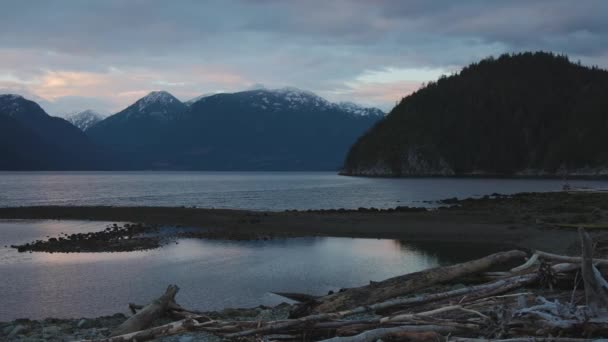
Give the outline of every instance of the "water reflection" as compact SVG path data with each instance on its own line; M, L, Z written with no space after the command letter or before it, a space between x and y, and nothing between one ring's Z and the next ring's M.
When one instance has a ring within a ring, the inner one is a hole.
M437 265L446 265L463 262L500 251L509 249L507 245L494 243L473 243L465 241L417 240L410 241L400 240L389 240L393 243L405 253L411 253L424 254L435 259Z
M145 302L157 296L169 283L176 283L182 288L178 300L188 307L203 310L248 306L278 304L284 299L269 293L275 291L299 292L321 294L344 287L356 286L398 275L483 255L488 252L489 246L470 245L463 246L437 243L415 243L393 240L319 237L307 238L280 239L268 241L216 241L185 239L156 250L126 253L87 253L77 254L19 253L9 248L0 248L0 321L20 317L43 318L48 316L65 317L95 316L124 311L128 302ZM69 221L0 221L0 236L5 245L30 240L61 232L92 231L104 228L106 223Z

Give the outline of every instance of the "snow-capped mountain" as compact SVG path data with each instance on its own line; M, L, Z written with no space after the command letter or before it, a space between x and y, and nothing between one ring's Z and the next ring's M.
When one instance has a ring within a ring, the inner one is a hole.
M368 115L381 117L385 115L380 109L363 107L351 102L347 102L333 103L323 98L312 92L292 87L286 87L277 89L258 89L232 93L215 94L214 96L222 95L236 95L242 97L243 100L248 102L251 106L266 110L278 112L280 111L301 110L326 111L341 111L355 115L359 115L364 116ZM188 101L190 106L198 102L207 100L214 95L202 95Z
M88 129L104 119L104 116L93 110L88 109L86 110L72 113L65 116L65 119L83 131L89 130Z
M172 112L173 108L183 109L183 103L169 93L165 91L153 91L139 100L132 106L137 108L138 112L142 113L157 114L166 114Z
M14 94L2 94L0 97L0 113L22 121L26 120L28 121L32 120L43 119L47 115L39 105L32 101L26 99L20 95Z
M350 102L340 102L334 105L345 111L356 115L367 116L383 116L386 114L381 110L374 107L363 107L354 103Z
M365 108L351 104L339 104L333 103L313 93L293 88L272 89L257 89L233 93L222 93L202 96L189 101L189 106L181 102L165 91L151 93L119 113L111 116L89 129L87 133L96 143L127 154L144 169L245 170L338 170L342 165L344 155L353 142L376 122L384 117L384 113L378 110Z
M128 118L145 116L154 117L161 120L165 120L170 119L172 115L178 114L186 110L187 106L185 105L171 94L165 91L153 91L148 94L121 112L115 115L123 115Z
M164 131L170 127L172 122L188 111L188 107L168 92L164 91L154 91L141 98L125 109L108 117L87 130L87 135L100 145L113 148L119 146L116 150L130 154L130 147L144 145L152 146L161 143L158 138L165 135ZM139 157L134 155L133 160Z

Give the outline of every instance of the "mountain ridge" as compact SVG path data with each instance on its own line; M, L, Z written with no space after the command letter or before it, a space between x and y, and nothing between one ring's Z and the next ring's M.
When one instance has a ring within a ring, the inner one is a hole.
M356 138L384 115L380 110L334 104L313 93L293 88L284 88L279 90L258 89L232 93L220 93L196 98L187 105L181 102L167 92L153 92L116 114L107 118L87 131L88 136L99 144L126 155L137 156L139 167L154 169L219 170L339 170L344 153ZM162 112L162 116L149 114L152 110ZM170 105L159 110L157 105L160 101L163 106ZM327 146L316 146L322 140ZM314 160L315 153L320 157L318 162Z

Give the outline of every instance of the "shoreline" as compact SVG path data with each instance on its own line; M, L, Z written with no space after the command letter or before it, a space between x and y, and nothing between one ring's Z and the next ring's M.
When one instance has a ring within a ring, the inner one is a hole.
M255 239L261 237L288 237L321 236L399 239L415 241L470 242L500 243L522 249L540 249L558 253L569 252L577 247L563 241L574 241L577 226L582 225L591 228L602 228L608 224L608 192L548 192L544 193L522 193L508 196L497 194L480 198L459 199L447 199L439 202L440 208L429 210L424 208L402 207L390 209L360 208L356 210L337 209L321 210L256 211L232 209L214 209L170 207L47 206L0 208L0 219L45 219L129 222L157 227L162 226L194 229L190 237L222 239Z
M508 174L454 174L450 175L436 174L406 175L392 174L374 174L360 173L338 172L337 174L341 176L348 177L373 178L401 179L438 178L469 179L525 179L538 180L547 179L549 180L564 179L564 175L557 175L549 174L543 175L529 174L516 175ZM567 175L564 181L567 182L571 180L608 180L608 173L603 173L600 174Z

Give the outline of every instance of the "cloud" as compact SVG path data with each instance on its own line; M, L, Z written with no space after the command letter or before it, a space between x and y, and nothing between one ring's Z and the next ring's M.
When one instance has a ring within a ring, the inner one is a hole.
M432 80L442 71L452 72L473 61L505 52L529 50L549 50L566 54L585 63L608 67L608 1L593 0L577 3L565 0L519 0L504 2L435 0L378 0L290 1L270 0L256 1L222 0L169 2L158 0L98 0L86 1L64 0L4 1L0 13L0 87L34 95L51 103L63 104L57 108L82 106L104 111L118 111L150 90L166 89L183 100L208 92L243 90L260 82L271 88L289 85L311 90L335 100L349 100L388 108L422 82Z

